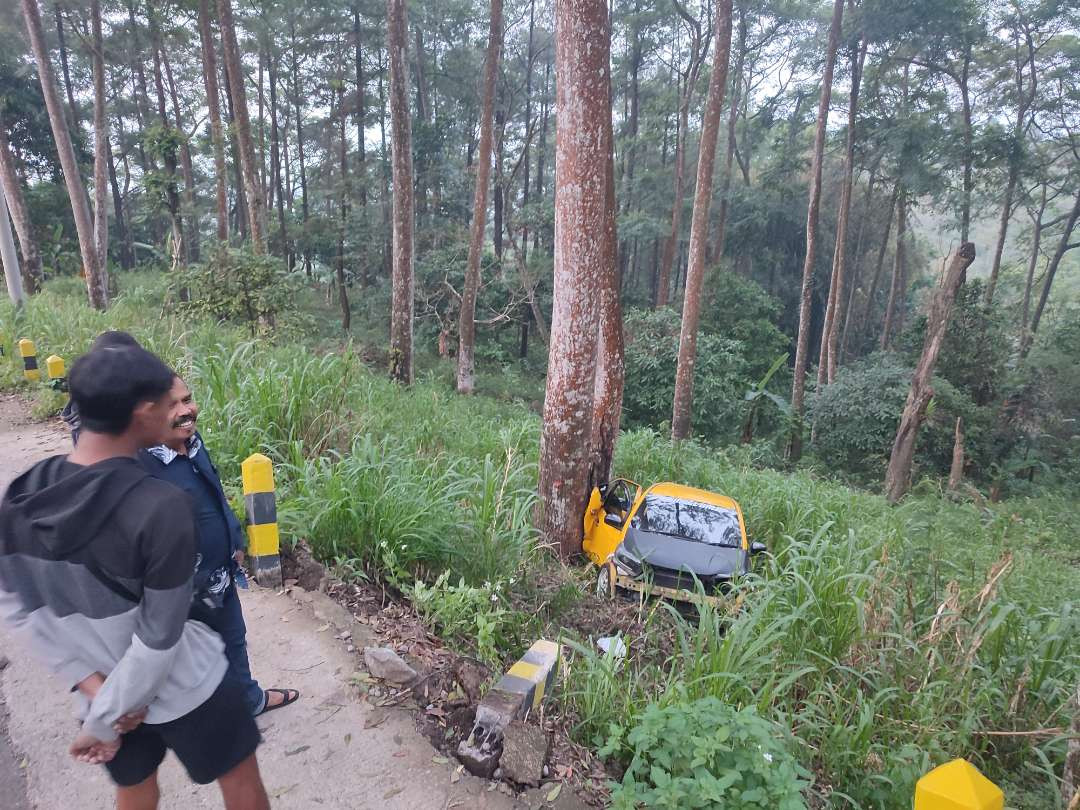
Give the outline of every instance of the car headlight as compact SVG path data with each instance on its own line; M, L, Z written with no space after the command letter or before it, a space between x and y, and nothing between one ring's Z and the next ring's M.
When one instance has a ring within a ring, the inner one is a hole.
M616 569L617 573L625 576L636 577L641 573L642 567L640 561L635 558L621 548L618 548L614 554L612 560Z

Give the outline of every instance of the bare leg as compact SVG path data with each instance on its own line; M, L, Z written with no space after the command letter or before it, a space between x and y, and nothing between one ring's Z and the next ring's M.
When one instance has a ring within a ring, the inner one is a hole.
M137 785L129 787L117 787L116 810L157 810L160 795L156 772L145 780Z
M255 754L253 754L221 777L218 781L224 800L226 810L269 810L270 805L260 774Z

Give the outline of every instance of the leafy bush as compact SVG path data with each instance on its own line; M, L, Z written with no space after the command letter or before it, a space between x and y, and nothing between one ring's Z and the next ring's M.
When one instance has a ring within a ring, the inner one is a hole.
M799 810L805 806L800 790L808 784L806 771L797 764L779 741L776 726L761 717L752 706L738 710L711 696L690 703L664 707L649 705L631 730L615 729L603 754L626 747L634 753L621 783L613 786L612 807L631 810L640 806L664 808L701 808Z
M625 419L629 426L657 426L670 424L679 344L680 321L678 313L668 307L657 311L631 310L627 313L625 326L626 344L624 397L623 402ZM746 348L740 341L703 332L698 335L695 367L692 426L694 433L715 440L735 439L742 421L744 392L753 382L747 369Z
M737 340L750 349L745 355L749 377L758 379L767 372L773 359L789 350L793 341L775 325L780 319L783 308L781 302L770 294L759 284L751 279L733 272L715 269L708 275L706 298L701 317L701 331ZM778 390L790 389L790 369L785 364L776 380Z
M290 327L289 317L296 314L294 305L299 285L288 272L280 259L266 255L258 256L246 251L219 247L201 264L193 265L176 272L175 285L182 310L195 316L207 317L220 322L245 324L253 336L259 333L281 332L283 327Z

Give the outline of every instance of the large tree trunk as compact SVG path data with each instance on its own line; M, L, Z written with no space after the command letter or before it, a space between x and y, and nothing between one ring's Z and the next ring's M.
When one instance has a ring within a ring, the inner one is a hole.
M897 201L896 217L897 221L896 243L894 257L894 266L888 299L880 339L880 349L884 351L889 348L895 332L898 331L896 324L901 320L901 310L906 293L905 276L906 250L905 245L907 225L907 202L905 194L902 190Z
M13 238L4 188L0 185L0 264L2 264L7 290L13 305L17 308L23 306L24 296L20 268Z
M887 468L885 482L885 495L890 504L899 501L910 487L910 481L917 436L933 392L930 383L954 306L957 293L964 280L967 269L975 259L975 246L970 242L962 245L959 251L953 255L941 284L934 292L927 316L927 329L922 352L914 373L906 404L902 414Z
M696 344L704 273L717 139L727 81L732 29L732 0L718 0L715 24L715 48L700 141L694 204L692 215L678 358L676 372L672 424L672 439L679 440L687 438L691 425Z
M414 300L413 235L415 221L411 125L408 108L406 53L407 31L406 0L387 0L388 33L387 37L390 80L390 99L393 186L392 239L392 304L390 338L390 377L402 383L411 384L413 373L412 343Z
M851 52L851 86L848 109L848 129L844 167L844 177L838 214L831 280L820 352L817 383L820 390L826 383L830 384L835 380L837 368L837 356L840 320L840 304L843 299L846 271L848 231L853 190L856 129L860 83L867 45L864 40L860 47L857 34Z
M1043 315L1053 281L1062 259L1067 251L1079 247L1080 243L1069 243L1073 231L1080 216L1080 192L1078 192L1075 202L1067 218L1055 252L1048 264L1039 300L1034 313L1030 327L1020 348L1020 357L1021 361L1025 359L1029 351Z
M487 189L491 179L491 144L495 113L495 80L499 67L499 52L502 48L502 0L491 0L490 20L487 38L487 54L484 59L484 82L481 90L480 151L476 158L476 187L473 193L473 215L469 238L469 259L465 269L465 283L461 298L461 307L458 323L458 394L472 394L475 375L474 353L476 338L476 293L480 287L480 262L484 246L484 225L487 218ZM496 221L496 242L503 222Z
M204 82L209 113L215 170L216 200L216 239L223 244L228 241L228 218L225 157L224 152L224 135L222 126L217 75L216 55L211 30L209 0L199 0L198 17Z
M7 124L0 109L0 187L4 191L18 238L22 254L21 270L23 286L28 294L37 293L42 280L42 266L40 254L28 208L24 198L14 159L7 138Z
M606 0L556 0L556 120L554 289L549 360L540 448L538 526L543 537L566 557L581 550L583 513L589 496L588 484L598 328L595 298L604 262L612 260L606 241L609 216L609 167L611 120L610 95L610 30Z
M598 335L593 395L591 453L589 487L610 481L613 458L621 420L624 383L624 340L619 275L616 262L617 240L613 145L613 136L609 126L608 168L607 183L606 222L602 237L607 254L597 269Z
M798 460L802 453L802 424L809 345L813 280L816 255L817 229L821 196L822 164L831 91L845 0L835 0L827 42L812 160L806 235L806 253L803 270L791 405L794 422L787 454L791 460Z
M61 102L57 90L41 20L37 0L21 0L22 7L36 63L53 135L66 184L77 232L89 300L96 309L104 310L108 305L108 283L97 256L94 231L88 200L83 185Z
M491 0L488 45L485 59L481 91L482 104L480 126L480 138L476 166L476 178L467 264L459 317L459 340L457 376L458 393L471 394L474 387L475 308L480 279L480 267L486 218L487 201L492 155L495 85L502 40L502 0ZM501 228L501 223L496 223L496 232Z
M241 157L241 151L233 109L233 97L229 75L225 67L225 50L222 46L221 61L225 106L223 110L225 114L225 129L229 137L229 145L234 175L235 203L232 214L233 220L232 228L238 235L241 244L249 237L249 214L245 191L245 183Z
M224 52L225 68L229 78L229 88L231 93L235 130L238 142L252 246L253 251L257 254L266 253L265 202L251 131L243 73L233 19L231 0L217 0L219 26Z

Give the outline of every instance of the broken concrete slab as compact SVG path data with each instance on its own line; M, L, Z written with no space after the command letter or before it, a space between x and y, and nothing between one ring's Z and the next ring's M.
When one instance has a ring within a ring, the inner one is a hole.
M416 671L390 648L382 647L365 647L363 652L365 663L372 675L395 685L405 685L413 683L418 677Z
M499 764L505 778L522 785L538 785L542 779L544 768L550 754L552 742L551 735L536 725L515 720L504 731L502 743L502 753Z

